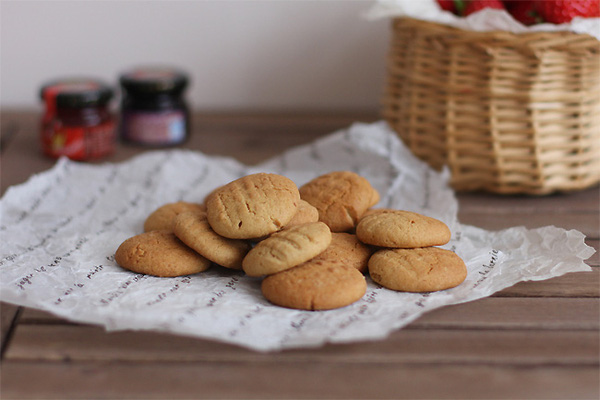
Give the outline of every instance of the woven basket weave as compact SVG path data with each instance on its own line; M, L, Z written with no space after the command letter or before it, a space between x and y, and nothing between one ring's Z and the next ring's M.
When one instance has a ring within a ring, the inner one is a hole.
M445 165L451 170L451 185L458 191L482 190L499 193L545 194L557 191L571 191L590 187L600 182L600 42L591 36L566 32L552 32L517 34L505 32L474 32L409 18L393 19L391 45L388 57L388 76L383 102L383 116L416 155L438 169Z

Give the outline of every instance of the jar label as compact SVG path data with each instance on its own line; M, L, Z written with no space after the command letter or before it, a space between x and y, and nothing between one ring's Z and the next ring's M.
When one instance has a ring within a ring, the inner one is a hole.
M181 111L173 111L157 113L151 112L127 111L123 116L123 133L126 140L142 144L159 145L167 145L180 143L186 138L186 120L185 113Z
M111 153L114 149L115 137L115 125L113 121L109 120L97 125L91 126L61 126L60 124L48 123L43 127L41 140L44 153L51 157L57 158L63 156L65 156L73 160L87 160L99 158Z

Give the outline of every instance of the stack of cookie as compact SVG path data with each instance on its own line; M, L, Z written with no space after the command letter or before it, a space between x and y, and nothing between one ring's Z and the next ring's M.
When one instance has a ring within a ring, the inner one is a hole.
M243 271L249 276L262 278L261 289L265 297L274 304L295 309L324 310L346 306L362 298L366 291L365 273L369 270L373 280L390 289L413 291L441 290L459 284L455 265L454 253L434 247L448 242L451 233L442 222L417 214L393 210L370 210L379 200L379 195L366 179L350 171L337 171L320 176L299 188L289 179L281 175L261 173L245 176L216 189L200 204L182 202L166 204L152 213L144 223L144 233L128 239L116 250L115 259L119 265L135 272L167 277L192 274L204 271L212 264Z
M462 259L454 252L436 247L448 243L451 237L450 229L442 222L436 219L412 212L386 209L378 209L370 212L361 219L356 228L357 237L364 243L381 248L370 257L368 265L369 273L372 280L389 289L410 292L427 292L443 290L457 286L465 280L467 273L466 267Z

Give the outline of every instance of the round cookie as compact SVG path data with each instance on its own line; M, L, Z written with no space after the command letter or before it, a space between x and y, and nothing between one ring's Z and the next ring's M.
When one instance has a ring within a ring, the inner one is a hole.
M376 246L392 248L414 248L444 245L450 241L451 233L447 225L439 220L413 212L397 210L382 210L370 214L362 218L359 222L356 228L356 234L360 241L364 243Z
M231 239L220 236L210 227L204 212L186 212L178 215L175 219L173 231L176 236L188 246L206 258L219 265L233 269L242 269L242 261L252 246L247 241L239 239Z
M206 198L207 215L209 223L215 232L222 236L235 239L250 239L262 237L278 231L290 221L296 212L300 198L297 186L289 178L275 174L259 173L245 176L216 189Z
M293 226L319 221L319 214L317 209L306 201L301 199L299 201L297 210L292 219L285 225L283 229L289 228Z
M326 223L333 232L343 232L352 229L366 210L376 204L379 200L379 194L370 184L368 180L351 171L335 171L320 176L306 183L299 189L301 198L315 207L319 212L319 220Z
M151 231L137 235L126 240L119 246L115 254L115 260L120 266L133 272L162 277L173 277L193 274L204 271L209 268L211 262L184 244L172 233L167 231Z
M312 260L282 272L265 277L261 285L261 290L266 299L273 304L289 308L305 310L325 310L339 308L349 305L362 298L366 291L366 281L363 275L355 268L345 265L339 260Z
M396 211L398 210L387 208L369 208L363 215L361 218L361 219L373 214L382 213L387 212Z
M376 282L389 289L408 292L427 292L443 290L457 286L464 281L467 275L466 265L461 258L452 251L434 247L413 249L382 249L373 254L368 263L370 277Z
M359 241L356 235L343 232L334 232L332 235L332 241L328 248L323 252L314 258L314 260L338 260L346 265L357 269L362 273L366 273L368 266L368 260L373 252L371 248Z
M193 211L204 211L205 209L204 205L193 203L180 201L180 202L169 203L162 206L157 209L148 216L144 223L144 231L147 232L154 230L165 230L172 231L175 217L182 212Z
M283 230L258 243L246 256L243 261L243 270L250 276L260 276L273 274L293 267L311 259L325 250L329 245L331 241L331 233L327 225L321 222L312 223L300 225Z

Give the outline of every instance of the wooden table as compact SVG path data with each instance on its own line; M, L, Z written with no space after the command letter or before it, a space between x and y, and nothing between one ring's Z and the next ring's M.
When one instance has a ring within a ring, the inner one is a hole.
M520 283L482 300L442 308L426 314L405 328L380 341L327 346L308 350L294 350L263 354L216 342L149 332L126 332L108 333L99 327L69 322L40 311L5 304L1 305L2 353L1 398L187 398L523 398L598 399L600 395L599 355L599 326L600 258L597 253L587 261L594 271L569 274L545 281ZM251 165L292 146L305 143L357 121L375 121L378 115L366 113L308 114L212 114L194 115L194 133L185 147L207 153L229 155ZM461 222L491 230L521 225L531 228L547 225L579 230L587 236L586 242L598 251L600 236L599 191L598 187L580 192L539 197L503 196L482 193L458 195ZM50 168L54 162L39 155L38 114L31 111L3 111L1 117L2 193L11 185L23 182L32 174ZM107 161L122 161L144 150L119 145L117 152Z

